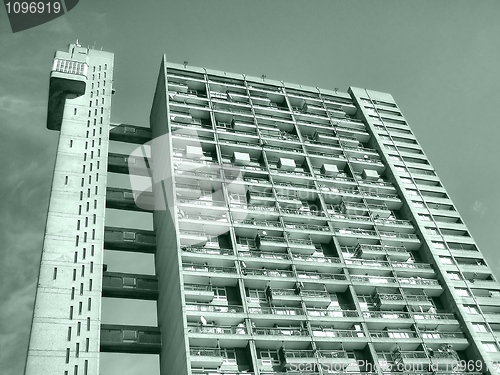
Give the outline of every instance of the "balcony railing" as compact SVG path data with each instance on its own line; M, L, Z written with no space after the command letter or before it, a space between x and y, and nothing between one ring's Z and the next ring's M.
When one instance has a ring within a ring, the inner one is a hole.
M299 271L298 269L297 273L297 277L302 278L314 279L335 280L347 280L347 279L346 275L342 274L323 273L311 271Z
M379 231L379 233L381 236L397 238L403 238L413 240L418 240L418 236L414 234L410 234L404 233L395 232Z
M350 275L352 281L367 282L377 284L393 283L397 283L397 279L392 277L372 276Z
M317 225L303 224L299 224L285 223L285 228L288 229L294 229L310 231L317 231L330 232L330 228L327 226Z
M239 251L238 254L239 256L244 257L262 258L267 259L288 260L290 260L290 256L288 254L284 253L269 252L259 251Z
M425 279L418 277L403 278L399 277L398 280L400 284L410 284L429 285L440 285L438 280L430 279Z
M248 307L248 314L254 314L277 315L284 315L288 316L305 315L304 311L300 308L290 307Z
M296 260L311 262L318 263L341 263L341 261L339 258L324 256L305 255L297 254L292 254L292 258Z
M187 199L177 199L177 202L181 204L187 204L203 206L214 207L224 207L226 206L225 202L209 200L205 200L197 199L193 200Z
M307 315L311 316L312 317L328 317L341 318L345 317L354 318L358 318L359 316L358 312L355 310L338 309L338 310L327 309L315 308L308 308L307 311Z
M394 339L405 338L417 338L418 336L416 332L412 331L403 331L399 330L395 331L389 331L383 330L385 331L370 331L370 337L375 338L390 338Z
M387 252L394 252L407 253L406 249L402 247L389 246L379 245L359 244L355 249L355 251L359 249L364 250L376 251Z
M236 225L243 225L241 224L247 225L260 226L273 227L282 228L282 226L280 222L276 221L268 221L264 220L260 221L250 220L243 220L241 221L234 221L233 223Z
M243 313L244 311L243 307L235 305L215 305L209 304L193 303L189 303L185 305L187 311L207 312L222 313Z
M309 334L308 329L303 329L299 327L288 327L278 328L280 327L272 328L265 328L257 327L253 329L253 334L258 335L275 336L279 335L290 336L308 336Z
M244 268L242 271L243 274L247 276L251 275L256 276L277 277L294 277L294 275L293 271L280 270L262 269Z
M283 209L282 207L281 211L286 214L303 215L308 216L312 216L325 217L325 213L321 211L310 210L292 209Z
M380 319L410 319L411 315L409 313L396 311L363 311L362 314L365 319L373 318Z
M433 319L440 320L456 320L454 314L448 313L423 313L417 312L419 313L414 313L412 314L414 319L419 320L435 320Z
M247 334L246 329L244 325L238 326L208 326L192 325L188 325L187 332L189 333L212 334Z
M221 273L237 273L237 271L235 267L213 266L209 265L195 264L183 264L183 267L184 271L206 272Z
M182 251L192 253L204 254L233 255L233 250L231 249L218 248L208 247L202 247L186 246L182 246L181 249Z
M312 327L313 336L320 337L340 337L344 338L355 337L364 337L364 333L361 331L347 330L335 329L331 329L327 327L322 328Z

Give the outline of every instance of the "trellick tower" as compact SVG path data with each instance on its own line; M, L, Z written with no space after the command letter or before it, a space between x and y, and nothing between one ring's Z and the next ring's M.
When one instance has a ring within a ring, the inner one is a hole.
M500 287L391 94L350 87L347 93L298 85L170 63L163 57L150 116L150 128L109 124L112 87L113 54L72 45L68 53L57 52L51 76L48 129L61 130L44 243L26 374L99 374L99 352L158 353L161 374L189 375L226 374L280 375L289 374L466 374L495 373L494 362L500 360ZM100 305L102 297L157 300L158 327L100 324ZM102 262L104 250L155 254L155 274L145 274L110 271ZM151 229L105 226L104 218L108 209L118 209L125 216L140 212L151 216ZM111 175L126 175L128 183L123 186L111 186ZM129 144L132 151L126 154L113 149L113 141Z

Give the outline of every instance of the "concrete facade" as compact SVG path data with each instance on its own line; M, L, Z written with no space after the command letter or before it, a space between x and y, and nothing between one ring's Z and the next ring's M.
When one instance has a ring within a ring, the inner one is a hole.
M170 63L163 56L151 111L149 129L125 124L109 124L113 55L72 45L64 58L88 64L85 77L54 77L78 83L51 82L48 128L61 131L54 175L26 374L99 374L99 352L159 354L160 374L187 375L238 374L270 375L351 373L356 374L463 374L496 373L493 363L500 360L500 287L391 94L356 88L344 93ZM157 300L158 326L100 325L100 297ZM155 254L155 275L103 271L103 250ZM126 216L140 211L152 219L153 229L104 226L106 209L119 209ZM107 184L107 175L122 175L130 181L119 188ZM114 141L131 146L129 153L108 152ZM65 104L58 101L58 90L70 92ZM107 72L106 84L94 75ZM90 331L84 324L90 317Z
M74 44L69 46L69 52L57 52L51 76L51 95L49 102L48 128L61 131L59 141L46 226L26 368L25 374L97 374L99 369L99 347L101 291L107 156L113 73L113 54L84 48ZM74 66L79 63L85 68L78 71ZM79 87L83 82L84 88L82 93Z

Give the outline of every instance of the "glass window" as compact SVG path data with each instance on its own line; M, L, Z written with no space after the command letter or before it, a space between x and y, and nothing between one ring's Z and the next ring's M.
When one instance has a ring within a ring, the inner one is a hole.
M487 352L497 352L499 351L497 345L493 342L484 342L482 343Z

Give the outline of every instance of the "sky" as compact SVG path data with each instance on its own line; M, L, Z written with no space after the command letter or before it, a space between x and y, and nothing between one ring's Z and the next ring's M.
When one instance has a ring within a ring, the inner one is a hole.
M71 12L48 23L16 34L11 33L4 8L0 9L0 168L0 214L0 375L19 375L23 372L58 135L45 128L49 75L55 50L66 51L68 44L76 41L115 53L114 89L112 121L147 126L161 55L165 53L169 61L254 76L266 75L270 79L345 91L351 86L391 93L395 99L495 274L500 278L500 259L494 234L500 226L500 197L497 193L500 177L498 165L500 132L498 115L500 84L498 64L500 60L500 2L496 0L464 1L460 0L422 1L383 0L375 1L220 0L204 1L185 0L181 1L82 0ZM138 362L129 357L127 374L139 373ZM107 356L100 373L110 375L112 359Z

